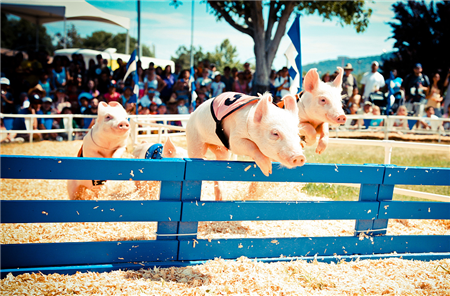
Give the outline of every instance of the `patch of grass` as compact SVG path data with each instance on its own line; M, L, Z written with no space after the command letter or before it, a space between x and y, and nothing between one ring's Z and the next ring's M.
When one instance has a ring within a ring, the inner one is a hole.
M301 191L310 196L327 197L339 201L357 201L359 194L359 188L331 184L323 183L307 183L302 189Z

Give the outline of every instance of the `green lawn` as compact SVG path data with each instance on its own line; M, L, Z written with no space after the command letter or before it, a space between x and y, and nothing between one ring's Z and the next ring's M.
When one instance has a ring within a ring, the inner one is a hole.
M384 147L361 146L330 144L322 155L317 155L314 148L308 146L305 150L305 154L309 163L324 163L347 164L363 164L367 163L376 164L382 164L384 161ZM392 148L391 164L401 166L436 167L450 167L450 154L445 152L429 151L425 150L401 148ZM315 196L325 196L337 200L358 200L359 188L328 184L315 184L311 183L306 185L303 189L305 193ZM450 186L444 186L400 185L397 187L401 188L444 195L450 196ZM424 200L402 195L394 194L394 200Z

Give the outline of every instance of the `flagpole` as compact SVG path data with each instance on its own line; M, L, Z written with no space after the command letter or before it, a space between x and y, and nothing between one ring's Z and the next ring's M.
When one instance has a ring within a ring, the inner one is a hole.
M141 47L141 36L140 32L141 26L141 15L140 0L137 0L137 17L138 25L137 23L138 28L137 45L138 49L137 52L138 60L140 60L142 54Z
M193 51L194 33L194 6L195 2L196 1L192 0L191 15L191 38L190 57L190 73L192 77L189 79L192 81L191 86L191 92L190 107L189 109L193 108L194 102L195 85L194 87L195 78L193 77L195 73L194 68L194 55Z

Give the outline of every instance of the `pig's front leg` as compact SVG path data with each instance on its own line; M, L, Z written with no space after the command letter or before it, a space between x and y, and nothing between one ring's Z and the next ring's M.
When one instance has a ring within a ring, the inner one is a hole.
M232 148L241 153L238 154L248 155L246 156L252 157L261 170L265 176L269 176L272 172L272 164L271 159L266 156L262 154L260 150L256 144L250 140L241 138L237 140L232 143Z
M311 146L315 144L316 140L316 134L317 134L316 130L311 124L307 122L304 122L299 124L299 131L301 139L304 138L304 142L306 143L306 146Z
M320 136L318 144L316 149L316 153L321 154L326 148L328 144L329 138L329 127L328 123L324 122L317 127L317 132Z
M121 147L116 150L114 152L111 157L112 158L121 158L123 154L126 150L126 147Z

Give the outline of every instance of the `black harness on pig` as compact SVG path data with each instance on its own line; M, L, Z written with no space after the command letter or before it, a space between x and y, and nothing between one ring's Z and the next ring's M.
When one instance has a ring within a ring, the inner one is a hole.
M254 97L243 94L231 92L226 92L214 98L210 106L212 116L216 123L216 134L226 148L230 150L229 140L223 129L222 122L225 118L237 110L251 103L256 103L259 99L259 97Z
M105 184L107 180L92 180L92 185L94 186L103 185ZM83 157L83 147L82 145L77 155L77 157Z

